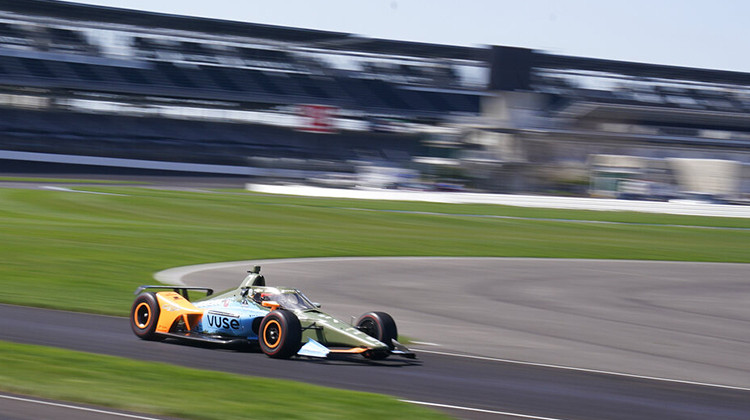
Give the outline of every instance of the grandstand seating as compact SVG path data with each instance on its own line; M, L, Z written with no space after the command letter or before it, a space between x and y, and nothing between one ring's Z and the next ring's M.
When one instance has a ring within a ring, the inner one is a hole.
M571 101L576 100L615 103L626 105L634 105L677 108L696 110L705 110L742 113L750 112L750 108L735 93L730 91L720 92L703 89L695 89L677 88L655 84L647 88L621 86L613 90L579 88L569 84L562 85L559 81L551 80L547 83L541 82L536 86L540 92L548 93L557 97L555 99L565 98Z
M359 61L377 63L358 71L342 70L328 64L325 59L309 52L306 42L346 39L350 35L242 24L239 32L232 23L217 21L215 25L206 25L194 18L168 17L148 13L35 1L9 2L6 6L15 19L28 13L29 20L0 22L0 86L54 89L57 93L69 91L100 92L125 98L142 98L147 95L191 100L231 101L245 108L282 106L292 104L316 104L333 106L356 112L402 118L440 120L452 114L479 115L479 89L474 95L462 86L448 59L420 66L418 62L394 64L372 57ZM71 20L83 19L88 16L90 22L111 20L120 26L118 37L131 40L126 43L130 51L115 59L102 53L106 49L93 26L71 24ZM383 45L420 54L416 44L379 42L356 39L377 55L388 57L388 53L376 51ZM234 41L215 43L215 37L207 40L205 33L231 31ZM157 35L151 29L169 27L181 30L181 36L165 36L162 29ZM428 57L440 50L441 46L427 46L433 49L423 56ZM208 28L212 30L189 34L191 28ZM460 52L457 57L467 60L461 48L445 52ZM129 21L138 23L126 29L120 23ZM323 54L340 54L334 42L334 49ZM265 38L272 40L271 44L251 40ZM388 74L401 76L397 81ZM453 86L456 92L446 91ZM418 85L422 89L408 89ZM240 40L249 35L245 43Z
M300 159L325 159L337 161L357 160L364 156L386 160L398 155L405 159L421 150L420 137L416 135L385 133L342 133L335 135L296 132L282 127L157 118L151 118L65 112L35 111L0 108L0 149L62 154L72 154L165 161L219 164L245 166L250 157L282 157Z
M296 72L292 73L271 70L228 67L205 64L194 65L155 60L143 63L139 66L123 66L64 61L54 59L5 56L0 62L0 82L15 82L30 85L53 85L59 88L99 88L112 92L136 94L154 94L207 97L215 99L252 101L282 104L295 103L319 103L396 115L437 117L454 112L477 114L479 110L479 101L476 95L425 90L408 90L382 80L360 77L315 75Z

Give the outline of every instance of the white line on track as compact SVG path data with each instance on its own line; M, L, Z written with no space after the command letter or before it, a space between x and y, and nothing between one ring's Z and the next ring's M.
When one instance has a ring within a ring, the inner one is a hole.
M99 192L83 190L75 190L67 187L49 186L42 186L39 188L48 190L79 193L92 194L100 195L123 196L127 196L123 194L111 193Z
M562 420L564 419L556 418L544 417L507 412L459 406L444 404L426 402L409 400L400 400L400 401L413 404L433 407L475 412L508 416L513 417L537 420Z
M117 412L72 405L27 398L18 397L0 394L0 398L25 402L43 405L53 406L63 408L104 414L128 418L146 420L160 420L157 418L149 417L124 413Z
M436 346L442 346L439 344L430 342L414 341L412 339L411 343L417 345Z
M478 360L498 362L557 369L575 371L624 377L682 384L700 386L743 391L750 391L750 388L726 385L707 383L683 380L655 377L592 369L580 368L565 366L530 362L481 356L470 355L437 351L421 349L414 349L421 353L433 354L445 356L465 358Z

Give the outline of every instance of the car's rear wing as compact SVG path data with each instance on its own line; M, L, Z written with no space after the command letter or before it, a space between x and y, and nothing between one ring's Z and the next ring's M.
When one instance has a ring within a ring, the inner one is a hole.
M202 287L180 286L153 285L152 285L142 285L137 288L134 294L137 295L146 290L151 289L155 289L172 290L176 293L178 293L184 297L184 298L189 300L188 291L191 290L205 291L207 296L211 296L214 292L213 288Z

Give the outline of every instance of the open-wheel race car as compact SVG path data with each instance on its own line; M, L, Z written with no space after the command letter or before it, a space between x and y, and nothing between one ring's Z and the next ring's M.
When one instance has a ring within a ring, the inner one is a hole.
M304 294L295 288L266 286L265 279L260 273L260 267L256 265L238 287L214 296L212 288L179 286L141 286L134 292L137 296L131 308L130 323L135 335L146 340L162 340L169 338L199 341L221 345L256 342L265 355L275 358L287 358L301 356L325 358L337 355L359 354L368 359L379 360L392 355L414 358L415 354L397 341L398 332L393 318L385 312L369 312L362 315L352 326L321 311L320 304L311 302ZM191 302L188 294L191 290L206 292L206 297Z

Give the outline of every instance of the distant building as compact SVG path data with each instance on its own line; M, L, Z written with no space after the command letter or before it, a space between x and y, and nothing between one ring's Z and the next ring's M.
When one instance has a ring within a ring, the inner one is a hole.
M497 161L493 188L500 190L542 191L554 187L556 180L549 177L549 172L565 174L570 167L587 167L592 156L617 155L652 161L668 158L731 161L747 166L750 162L750 74L737 72L701 69L554 55L521 48L492 47L489 89L494 95L482 97L482 124L475 127L478 132L466 137L466 143L477 145ZM609 168L611 173L634 170L623 166L624 159L620 159ZM689 189L686 178L678 176L675 180L679 189ZM732 191L746 193L738 179ZM731 172L743 179L743 169ZM604 169L598 164L599 181Z

